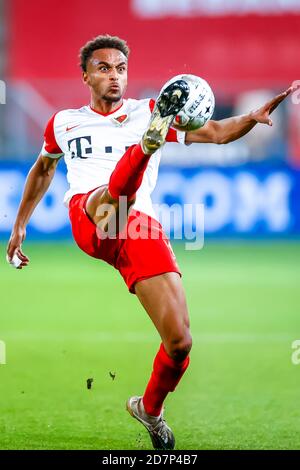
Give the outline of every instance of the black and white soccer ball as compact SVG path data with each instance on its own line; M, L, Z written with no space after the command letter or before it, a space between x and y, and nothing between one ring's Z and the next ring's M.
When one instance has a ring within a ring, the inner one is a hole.
M166 83L164 87L170 86L173 82L180 80L184 81L187 85L189 91L187 100L184 106L174 119L172 126L179 130L190 131L203 127L213 114L215 105L215 100L213 92L207 81L200 77L190 74L182 74L174 77Z

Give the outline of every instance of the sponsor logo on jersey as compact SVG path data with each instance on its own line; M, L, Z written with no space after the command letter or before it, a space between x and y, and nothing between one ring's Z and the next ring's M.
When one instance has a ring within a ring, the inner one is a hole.
M74 138L68 141L68 149L71 153L71 158L79 158L84 159L88 158L86 154L92 154L91 140L91 136L82 136L80 137ZM89 148L87 145L88 143L90 146Z

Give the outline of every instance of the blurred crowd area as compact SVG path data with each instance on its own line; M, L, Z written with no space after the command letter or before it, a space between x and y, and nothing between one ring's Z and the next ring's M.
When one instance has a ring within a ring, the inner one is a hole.
M78 60L78 49L89 39L99 34L116 34L127 40L131 48L129 67L129 84L127 96L133 98L156 97L161 86L168 78L179 73L192 73L202 76L212 85L216 98L215 119L246 113L262 104L297 80L298 60L300 53L300 2L296 0L205 0L123 0L115 1L113 10L107 1L91 0L87 6L80 0L67 1L49 0L42 1L0 0L0 78L6 82L6 104L0 105L0 160L32 160L38 153L42 144L44 127L50 117L58 110L83 106L89 102L89 93L82 83ZM165 146L163 164L191 166L203 165L234 166L250 162L283 162L296 167L300 165L300 107L291 97L276 111L273 127L259 126L243 139L225 146L205 145L186 148L173 145Z
M41 149L45 124L55 112L68 108L78 108L89 103L89 91L82 83L78 57L79 49L91 38L106 33L126 39L131 49L129 61L129 80L126 98L155 98L161 87L170 77L184 73L199 75L210 83L216 98L215 120L246 113L262 105L299 79L300 35L300 0L114 0L113 4L102 0L26 0L0 0L0 93L6 87L6 99L0 96L0 156L0 237L7 239L11 230L28 170ZM274 127L259 125L242 139L226 145L205 144L188 146L169 144L165 146L158 182L152 197L155 204L164 208L167 215L174 205L184 214L185 207L205 206L205 234L214 237L262 238L300 237L300 92L286 99L273 114ZM32 239L64 239L71 236L67 212L62 203L67 186L65 165L61 161L49 190L32 216L27 233ZM172 217L171 232L197 229L198 219L187 213L186 218Z

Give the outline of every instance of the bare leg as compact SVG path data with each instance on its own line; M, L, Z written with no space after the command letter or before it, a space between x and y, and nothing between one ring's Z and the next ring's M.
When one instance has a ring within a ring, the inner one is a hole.
M190 325L185 296L180 276L176 273L168 273L157 276L138 282L135 287L136 294L155 326L160 335L167 354L176 361L183 361L188 355L192 345L192 341L189 327Z
M120 206L119 199L114 199L110 194L107 186L101 186L94 191L90 194L86 204L86 210L88 215L98 228L105 232L106 232L112 219L115 218L116 222L116 233L122 230L127 220L126 216L124 220L120 220L120 225L119 222L119 212ZM135 203L135 197L130 200L127 199L126 204L125 210L127 215L129 208Z
M189 363L189 353L192 343L189 327L189 321L184 292L179 274L172 272L156 276L136 283L135 292L157 329L163 341L153 363L153 370L145 391L142 397L138 396L131 397L127 402L126 407L130 414L144 425L148 431L155 449L173 449L175 445L174 434L164 420L162 412L163 403L169 392L174 391Z

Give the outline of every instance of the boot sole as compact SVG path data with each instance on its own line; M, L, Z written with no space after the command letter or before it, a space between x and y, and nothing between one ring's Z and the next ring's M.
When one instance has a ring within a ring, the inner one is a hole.
M182 108L185 104L188 98L189 89L187 84L182 80L178 80L167 87L157 100L152 116L149 127L145 134L144 139L146 147L152 151L155 151L164 144L168 131L176 115Z

